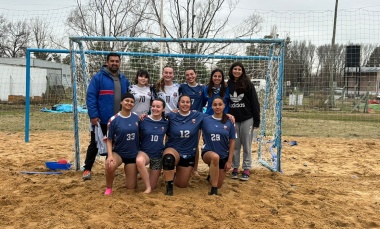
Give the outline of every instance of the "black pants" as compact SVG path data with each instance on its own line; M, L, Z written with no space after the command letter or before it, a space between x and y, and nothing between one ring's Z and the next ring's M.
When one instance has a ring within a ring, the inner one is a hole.
M92 171L91 170L96 158L98 151L97 144L95 138L95 132L93 131L92 130L90 134L91 136L90 143L87 149L86 157L85 162L84 169ZM106 135L107 131L107 124L100 124L103 134L104 135ZM94 130L94 127L93 128Z

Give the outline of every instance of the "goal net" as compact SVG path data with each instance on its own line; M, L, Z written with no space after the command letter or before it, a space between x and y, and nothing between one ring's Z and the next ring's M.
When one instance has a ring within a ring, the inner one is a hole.
M169 38L145 38L123 37L70 37L70 49L72 72L75 143L75 163L78 170L81 162L80 158L84 157L89 141L89 130L90 124L88 116L75 110L76 107L86 106L86 93L88 84L92 76L99 71L105 61L106 55L111 52L117 52L122 56L120 71L127 77L131 84L134 84L136 72L141 69L147 70L150 75L150 84L154 84L160 78L162 68L167 65L173 67L175 76L174 81L178 83L185 83L184 70L190 66L196 69L198 83L205 85L209 82L212 70L218 68L223 70L225 78L227 80L230 66L237 61L242 62L248 76L254 84L258 94L261 108L261 124L259 129L255 131L258 136L254 138L252 150L258 157L253 156L254 165L262 165L273 171L281 171L281 120L282 98L282 88L284 57L284 39L212 39L204 38L200 39L186 38L173 39Z

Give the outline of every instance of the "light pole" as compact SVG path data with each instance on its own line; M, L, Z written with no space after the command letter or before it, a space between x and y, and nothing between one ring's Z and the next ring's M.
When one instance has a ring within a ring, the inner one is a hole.
M330 89L329 104L331 108L335 106L334 89L334 74L335 70L334 66L335 56L335 40L336 28L337 14L338 4L338 0L336 0L335 7L334 18L333 33L331 45L331 55L332 57L330 61L330 72L329 85Z
M162 39L163 35L163 0L161 0L160 11L160 36ZM163 64L163 57L160 57L160 78L162 74ZM160 52L163 53L163 47L164 43L162 41L160 44Z

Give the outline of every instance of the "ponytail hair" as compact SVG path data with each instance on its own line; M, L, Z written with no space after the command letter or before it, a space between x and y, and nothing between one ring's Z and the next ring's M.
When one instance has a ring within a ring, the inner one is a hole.
M225 124L229 118L228 117L226 114L226 113L223 112L223 113L221 121L222 124Z
M156 90L157 92L162 91L166 92L165 91L164 89L165 83L163 78L162 78L160 78L155 85Z

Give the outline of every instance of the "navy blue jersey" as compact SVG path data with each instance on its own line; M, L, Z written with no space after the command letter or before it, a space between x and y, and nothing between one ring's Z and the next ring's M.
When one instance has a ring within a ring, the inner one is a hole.
M114 143L113 146L113 151L119 154L123 158L136 158L138 152L139 140L139 128L138 126L139 118L136 114L132 113L129 117L122 116L120 112L112 116L108 124L107 138L112 139Z
M211 97L209 97L208 92L208 86L205 86L204 91L204 100L208 101L207 102L207 106L205 114L206 113L211 115L215 113L214 112L212 108L212 102L215 98L215 97L219 96L220 98L220 91L215 92L215 90L213 93ZM225 94L223 98L223 101L225 105L224 112L225 113L227 114L229 110L229 100L230 96L229 95L229 90L227 86Z
M151 117L146 117L142 122L141 120L139 124L140 132L140 150L144 152L151 158L162 158L162 153L165 147L164 142L164 138L166 133L168 129L169 123L167 120L162 119L157 121L150 118Z
M187 84L181 84L180 87L179 91L180 95L187 95L190 97L191 103L191 110L196 110L202 112L204 104L203 93L204 89L203 91L204 86L198 84L195 86L191 86L186 83Z
M229 119L224 125L220 119L216 119L212 116L207 116L203 121L201 127L202 129L202 133L204 144L202 148L202 152L212 151L218 154L221 159L227 158L229 155L229 139L235 139L235 129L234 125Z
M182 158L190 158L195 156L198 145L198 137L200 128L202 121L207 114L201 112L195 111L191 111L189 115L183 116L179 113L171 113L168 115L169 119L168 140L166 143L166 147L171 147L175 149L179 153Z

